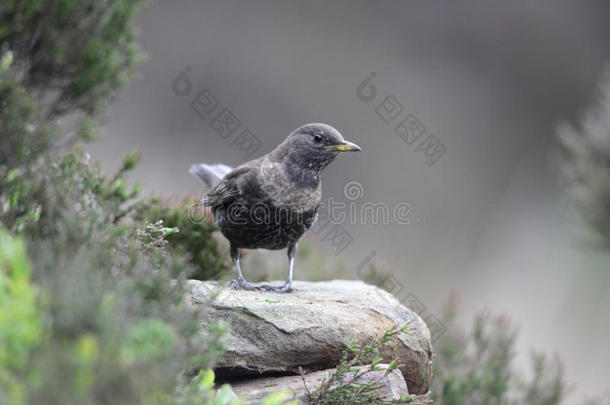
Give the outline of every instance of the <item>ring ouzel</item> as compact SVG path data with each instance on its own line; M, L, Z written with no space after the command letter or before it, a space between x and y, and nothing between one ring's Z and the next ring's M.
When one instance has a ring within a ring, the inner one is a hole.
M202 179L211 189L203 200L203 204L211 207L216 222L221 232L230 242L230 254L237 272L237 279L230 284L235 289L257 290L262 289L280 292L292 292L293 266L297 243L315 221L321 198L321 171L342 152L362 150L355 144L345 141L341 133L331 126L320 123L311 123L299 127L271 152L261 157L245 163L233 169L223 164L210 165L202 163L193 165L189 171ZM289 275L287 280L280 288L266 285L259 287L249 284L243 277L239 262L239 248L255 249L260 248L273 250L287 248L289 263Z

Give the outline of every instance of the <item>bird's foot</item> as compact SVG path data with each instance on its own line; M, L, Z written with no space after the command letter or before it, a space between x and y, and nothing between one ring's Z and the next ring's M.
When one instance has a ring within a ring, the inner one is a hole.
M289 293L294 291L291 280L287 280L282 286L277 286L263 285L260 287L262 290L283 293Z
M241 290L256 291L260 291L262 287L255 286L249 283L243 279L235 279L237 280L232 280L229 285L230 288L234 290Z

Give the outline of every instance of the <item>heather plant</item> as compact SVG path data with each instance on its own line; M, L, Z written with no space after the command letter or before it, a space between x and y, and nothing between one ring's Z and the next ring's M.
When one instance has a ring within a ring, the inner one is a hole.
M56 404L175 404L181 387L187 387L200 369L208 369L224 350L222 340L228 325L221 323L200 325L201 309L190 308L185 298L187 276L196 272L188 258L171 250L167 238L180 229L162 224L167 211L151 213L149 221L134 214L145 202L139 198L139 185L131 185L126 175L140 160L137 152L127 153L117 173L107 177L80 147L73 149L72 144L92 138L105 101L113 96L132 70L138 58L130 23L139 2L118 0L98 1L5 1L0 7L0 403L21 404L35 403ZM207 244L214 255L213 241Z
M610 69L602 79L599 87L597 103L585 113L580 123L576 126L565 123L559 126L557 132L560 148L554 159L554 166L570 198L580 210L582 216L589 228L595 232L606 245L610 245Z
M0 388L0 403L22 403L24 386L17 380L14 373L23 368L27 362L31 351L40 341L42 337L42 320L36 303L38 292L31 282L31 266L27 257L24 240L10 236L5 230L0 229Z
M26 316L29 307L3 290L0 300L9 308L18 307L22 312L12 312L20 322L34 322L29 319L43 319L35 344L20 335L6 341L28 346L16 367L2 367L2 391L21 393L24 403L173 403L175 388L188 383L196 369L208 368L223 351L221 338L227 326L222 324L209 325L205 334L200 334L200 313L186 305L184 279L194 270L186 259L167 251L165 237L175 231L155 223L137 223L123 213L123 201L133 193L116 193L117 176L106 179L97 167L90 165L82 152L75 150L57 159L48 170L30 183L21 183L16 196L9 195L7 200L27 199L37 213L23 221L10 207L3 218L12 231L26 240L32 267L31 281L40 295L32 315ZM0 262L22 263L11 259L10 251L4 248ZM8 274L24 274L21 264L12 266ZM3 334L11 329L7 324L1 324ZM28 331L24 326L16 331Z
M348 346L335 370L329 372L327 376L315 390L309 390L302 369L301 372L309 403L317 405L360 404L422 404L429 403L426 396L405 395L395 399L383 399L378 391L382 386L383 378L399 367L399 359L395 359L386 367L379 366L382 360L378 355L381 349L400 333L412 333L407 324L399 329L392 328L384 332L383 336L358 346L353 341ZM372 379L364 380L365 376L374 371L383 371L382 375Z
M179 204L174 204L168 199L154 197L140 202L135 211L135 217L143 221L155 221L162 217L164 226L177 228L180 232L174 232L166 237L169 243L168 248L177 255L185 255L193 267L192 273L187 276L194 279L204 280L224 278L232 267L229 262L228 250L219 243L215 234L219 231L211 219L211 212L205 212L199 198L188 196Z
M470 331L457 324L457 300L453 296L446 305L443 321L447 327L447 331L435 346L434 373L432 388L432 398L435 403L443 405L464 404L480 405L487 404L516 404L551 405L564 403L567 391L562 362L555 356L550 358L542 354L532 354L532 378L524 379L513 364L515 340L518 335L507 316L496 316L485 313L477 315Z
M445 305L441 319L447 330L435 344L433 350L433 376L430 397L434 404L449 405L460 405L464 404L479 405L515 405L520 404L543 405L553 405L564 404L568 393L568 385L564 377L564 367L558 356L550 356L540 353L532 353L531 358L531 376L528 380L521 377L521 371L514 366L515 345L518 333L508 317L485 312L477 314L470 329L459 321L459 307L457 297L453 294ZM377 263L372 262L361 272L367 281L384 289L390 273ZM590 404L599 403L593 398Z
M13 63L9 68L15 83L26 90L35 99L43 102L38 104L45 121L52 121L67 114L81 113L88 117L100 112L105 102L114 96L119 88L125 83L140 58L131 23L141 4L139 0L52 0L45 1L31 0L6 0L0 6L0 43L3 49L12 53Z

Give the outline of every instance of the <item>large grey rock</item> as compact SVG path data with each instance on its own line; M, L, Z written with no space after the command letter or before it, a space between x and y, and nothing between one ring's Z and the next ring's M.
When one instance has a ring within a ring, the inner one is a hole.
M248 404L259 404L264 397L279 390L287 390L292 392L295 399L302 403L307 403L307 392L304 384L303 379L299 374L293 376L271 377L254 378L231 383L233 392ZM373 371L367 372L360 377L357 381L363 383L374 381L382 386L377 391L380 395L380 399L390 401L409 394L406 383L400 371L396 369L386 375L386 371ZM334 372L335 368L330 370L316 371L306 375L304 379L308 389L312 392L318 389L323 381L330 372ZM346 381L353 378L353 373L346 373ZM386 369L387 365L378 364L377 367ZM365 370L368 370L368 366L365 366Z
M288 294L265 292L233 290L215 282L206 282L191 280L191 292L188 298L191 305L208 305L202 324L220 320L227 321L231 324L230 333L225 343L228 350L215 367L218 378L254 375L261 373L297 372L299 366L308 371L333 368L338 364L343 352L351 341L361 343L382 336L384 331L408 322L413 331L407 334L401 333L387 344L379 355L388 363L397 357L401 363L400 369L412 394L422 394L428 391L431 378L431 365L432 349L429 330L421 318L403 305L389 293L374 286L358 281L338 280L323 282L294 282L295 292Z

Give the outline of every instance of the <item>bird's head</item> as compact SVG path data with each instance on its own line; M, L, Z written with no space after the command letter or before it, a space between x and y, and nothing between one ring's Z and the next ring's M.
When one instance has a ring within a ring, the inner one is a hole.
M344 139L340 132L331 126L320 123L311 123L302 126L293 131L280 146L278 151L282 157L287 157L295 164L305 169L322 170L342 152L355 151L362 151L359 146Z

